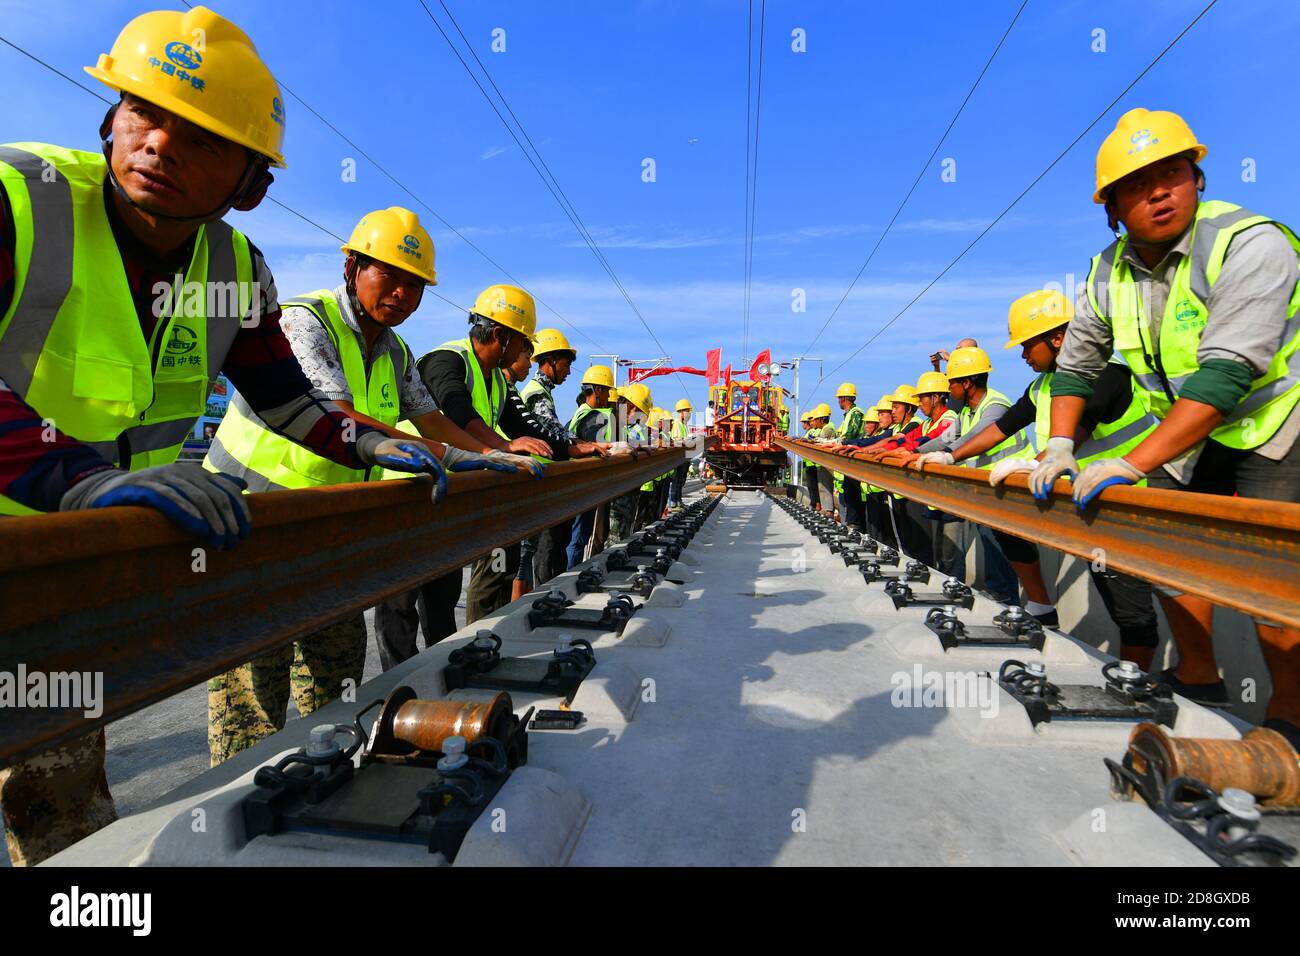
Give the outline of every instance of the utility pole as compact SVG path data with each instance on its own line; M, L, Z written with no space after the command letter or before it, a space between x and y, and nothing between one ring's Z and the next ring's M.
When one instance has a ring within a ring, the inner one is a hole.
M803 362L816 362L819 366L819 379L820 381L823 358L817 357L801 356L790 361L780 363L780 367L793 369L794 375L794 411L791 421L793 426L800 422L800 404L801 400L800 383L800 369Z

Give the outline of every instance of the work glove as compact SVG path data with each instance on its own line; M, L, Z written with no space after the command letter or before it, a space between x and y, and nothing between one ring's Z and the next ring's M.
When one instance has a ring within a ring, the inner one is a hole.
M386 437L379 431L370 431L357 438L356 447L358 455L366 464L414 474L428 473L434 478L433 504L441 504L447 491L447 477L442 465L427 447L419 442Z
M1053 437L1048 440L1044 456L1035 469L1029 479L1029 488L1036 499L1045 500L1057 479L1067 473L1073 480L1079 473L1079 466L1074 454L1075 444L1072 439L1064 437Z
M1080 510L1084 509L1104 488L1114 485L1132 485L1142 480L1146 475L1122 458L1106 458L1091 462L1073 481L1073 499Z
M945 451L939 451L922 454L913 462L918 469L923 469L926 464L951 465L955 465L955 459L951 452Z
M532 457L495 450L482 454L470 452L448 445L443 457L443 463L451 472L465 472L475 470L491 470L513 474L521 468L527 469L536 480L543 476L543 465Z
M1002 483L1011 474L1035 471L1036 461L1020 458L1009 458L998 462L991 470L989 476L989 482L991 486L996 487Z
M248 534L251 520L250 513L242 492L247 486L242 479L228 474L209 472L197 462L178 462L131 472L115 469L98 472L83 479L66 492L59 503L61 511L128 505L136 505L154 508L191 534L206 539L208 546L218 549L231 549Z

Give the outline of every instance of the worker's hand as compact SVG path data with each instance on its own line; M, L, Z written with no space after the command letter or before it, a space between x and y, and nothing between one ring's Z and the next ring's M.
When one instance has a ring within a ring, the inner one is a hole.
M1073 480L1078 474L1080 469L1074 454L1075 445L1074 440L1066 437L1053 437L1048 440L1045 452L1029 479L1029 487L1035 499L1046 500L1057 479L1068 474Z
M608 446L603 444L583 441L575 441L570 444L569 453L571 457L590 457L595 456L603 458L609 457Z
M1007 458L994 465L989 474L989 482L991 486L998 487L1010 474L1029 472L1034 471L1038 463L1034 460L1021 458Z
M507 473L514 473L521 468L527 469L536 479L542 477L542 464L533 458L490 449L484 453L475 453L451 446L447 446L443 454L442 463L447 470L456 473L478 470L491 470Z
M915 465L918 470L923 470L926 464L949 465L955 465L955 459L951 452L945 451L937 451L919 455L915 460Z
M620 456L632 454L634 449L625 441L619 441L605 445L611 456Z
M65 511L126 505L137 505L154 508L193 535L207 539L208 546L218 549L231 549L249 533L251 517L242 492L247 486L242 479L228 474L209 472L197 462L178 462L131 472L115 469L98 472L83 479L65 493L60 502L60 510Z
M506 450L509 452L521 455L538 455L548 458L553 458L554 454L549 444L539 439L527 437L510 440Z
M414 475L424 473L431 475L435 483L432 500L435 505L441 503L447 493L447 477L442 465L429 448L419 441L391 438L376 430L361 435L356 442L357 455L367 464Z
M1091 463L1074 479L1073 499L1081 511L1104 489L1113 485L1132 485L1142 480L1146 475L1123 458L1104 458Z

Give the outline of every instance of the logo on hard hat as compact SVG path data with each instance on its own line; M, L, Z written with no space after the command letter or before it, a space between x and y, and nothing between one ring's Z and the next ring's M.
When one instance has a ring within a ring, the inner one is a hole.
M171 338L167 342L166 349L170 354L185 354L193 350L197 345L197 335L194 330L182 325L173 325Z
M419 259L422 258L422 254L419 250L420 242L416 236L408 234L404 236L402 244L397 247L399 252L411 257Z
M202 62L202 56L189 45L179 40L166 44L165 51L166 57L174 64L185 69L192 70L198 69Z
M1129 155L1140 152L1150 146L1160 143L1159 138L1153 137L1150 129L1145 128L1136 131L1130 136L1130 141L1134 147L1128 151Z
M274 97L272 103L272 121L282 126L285 126L285 115L283 103L278 97Z

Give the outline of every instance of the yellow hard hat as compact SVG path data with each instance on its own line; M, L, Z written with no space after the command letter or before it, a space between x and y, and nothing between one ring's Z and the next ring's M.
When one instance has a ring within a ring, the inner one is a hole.
M848 382L844 382L839 387L836 393L837 398L849 397L856 399L857 395L856 385Z
M815 417L812 411L808 411L800 416L800 423L806 423Z
M913 405L918 405L918 396L917 389L910 385L901 383L890 397L892 402L898 402Z
M1073 317L1073 307L1061 292L1039 290L1018 298L1011 304L1008 315L1009 339L1004 348L1013 348L1034 337L1066 325Z
M1106 191L1122 178L1139 169L1166 158L1191 151L1193 161L1199 163L1209 151L1197 139L1184 119L1178 114L1168 111L1151 111L1139 108L1128 111L1119 119L1115 128L1104 140L1096 155L1096 190L1093 197L1095 203L1104 204Z
M536 342L536 312L533 297L524 290L516 286L497 284L489 287L479 294L470 312L525 335L532 342Z
M536 345L534 351L534 355L539 358L548 354L563 352L570 352L571 358L576 359L576 350L572 347L563 333L559 329L547 328L537 331L535 339Z
M948 394L949 389L948 377L942 373L929 371L922 374L916 383L916 391L918 395L940 393Z
M689 399L683 398L676 403L675 410L676 412L687 411L693 411L693 407Z
M369 213L358 222L341 251L358 253L386 264L394 266L421 278L429 285L437 285L434 261L434 245L427 231L421 226L417 214L408 209L395 206Z
M584 374L581 380L581 384L586 385L606 386L612 389L614 385L614 376L612 371L607 365L591 365ZM539 347L543 334L539 334Z
M285 109L278 85L248 36L233 23L201 5L185 12L155 11L139 15L123 28L108 54L101 54L95 67L84 67L86 72L113 89L139 97L206 130L267 157L275 167L286 167L281 151L285 126Z
M828 403L820 403L814 411L814 417L819 418L831 418L831 409Z
M949 380L971 376L992 371L990 360L983 349L976 347L963 347L953 351L949 358L946 373Z
M622 387L619 392L619 398L628 402L645 414L649 415L652 408L651 393L647 386L639 382L629 384Z
M864 422L879 424L879 415L876 409L873 408L866 411L863 416Z

